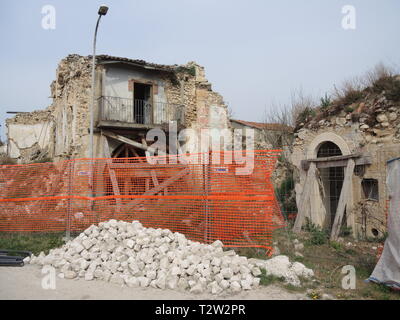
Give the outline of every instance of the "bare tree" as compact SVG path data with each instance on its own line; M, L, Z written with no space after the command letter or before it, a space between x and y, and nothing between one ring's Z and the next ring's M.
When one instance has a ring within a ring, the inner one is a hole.
M292 120L291 124L294 128L295 127L297 123L304 115L304 114L308 114L312 112L312 110L314 110L317 105L316 100L310 95L305 95L301 89L298 90L294 91L291 94L291 103L290 107L292 115Z
M292 145L294 137L293 134L293 130L300 115L306 111L314 109L316 104L314 98L309 95L304 95L301 89L291 93L291 100L290 104L280 104L272 103L269 109L265 111L264 121L265 125L263 135L267 142L275 148L287 148L291 153L292 149Z
M281 105L271 104L270 109L268 112L266 110L265 114L263 123L264 123L262 134L264 140L275 149L279 149L285 147L291 148L293 140L292 113L290 106L285 105Z
M229 103L226 103L227 109L227 113L228 119L232 119L233 118L235 113L234 112L232 108Z

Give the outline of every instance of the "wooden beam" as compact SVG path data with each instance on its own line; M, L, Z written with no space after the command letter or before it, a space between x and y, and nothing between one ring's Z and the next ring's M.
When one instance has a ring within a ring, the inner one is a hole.
M147 151L152 152L154 155L158 150L158 155L167 155L166 153L162 151L145 145L141 143L139 143L135 141L120 135L110 131L104 130L102 131L103 135L107 136L116 140L118 140L125 143L141 149Z
M159 192L166 187L178 180L189 172L189 168L185 168L185 169L164 181L157 186L143 193L144 196L157 194ZM129 207L137 205L147 199L143 199L139 198L132 201L127 204Z
M317 162L329 161L342 160L349 160L347 159L357 158L363 156L359 153L354 153L356 154L343 155L339 156L323 157L312 159L308 159L308 161Z
M143 161L139 155L136 150L133 146L129 145L129 149L133 154L135 156L139 158L137 159L141 162L143 162Z
M123 150L123 148L124 150L123 145L120 145L117 150L116 150L114 154L114 158L118 158L118 157ZM113 157L111 155L111 154L110 152L110 154L106 156L109 158Z
M161 171L170 172L174 170L182 170L187 167L185 164L159 164L155 165L143 162L134 162L130 163L126 162L121 162L119 163L111 163L111 167L114 169L120 169L141 170L151 170L156 168L157 170L157 174L159 175Z
M153 183L154 186L158 186L159 184L156 174L155 170L152 170L150 171Z
M128 177L135 178L148 178L153 179L151 172L154 167L153 165L138 163L110 163L109 166L121 175ZM163 178L167 178L174 174L175 174L184 169L186 167L182 165L168 168L166 167L157 168L157 174L158 180L161 176Z
M120 191L117 178L115 172L111 167L112 161L111 159L107 159L106 161L109 173L113 191L114 195L120 196ZM105 157L110 158L111 158L111 154L109 148L107 137L103 136L104 138L104 153ZM119 212L121 207L121 199L119 198L115 198L117 207L116 209L118 213Z
M302 160L301 162L301 166L303 170L307 171L309 167L311 162L316 162L317 168L343 167L347 166L348 159L333 159L337 157L329 157L327 158L319 158L322 159L327 159L325 160L319 161L315 161L315 159L307 160ZM368 165L372 164L372 159L371 155L364 155L366 156L361 156L357 158L353 158L354 161L356 166L361 165Z
M147 124L139 124L132 122L127 121L125 122L110 120L100 120L97 126L98 127L102 129L114 129L143 130L148 130L159 127L159 125L153 124L155 125Z
M353 159L349 159L347 165L343 184L339 199L337 210L335 216L334 223L332 227L331 236L331 240L335 240L338 238L342 222L345 209L347 205L350 200L349 193L351 192L352 180L353 175L355 166L355 162Z
M308 171L305 183L304 182L304 187L300 200L300 206L293 229L294 232L300 232L304 220L306 208L310 201L310 196L313 185L314 180L315 182L316 163L312 162Z

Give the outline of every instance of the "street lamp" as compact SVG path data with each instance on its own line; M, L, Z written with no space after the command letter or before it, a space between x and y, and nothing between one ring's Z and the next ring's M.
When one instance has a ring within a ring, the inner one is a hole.
M95 93L95 74L96 52L96 41L98 28L101 17L106 15L108 11L108 7L102 4L99 8L98 13L98 17L96 25L93 44L92 67L92 95L90 113L90 144L89 142L90 158L93 159L94 157L94 147L93 137L94 115Z

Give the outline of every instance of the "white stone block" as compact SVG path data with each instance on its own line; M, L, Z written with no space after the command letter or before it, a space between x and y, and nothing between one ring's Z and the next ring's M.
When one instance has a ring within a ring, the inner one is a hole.
M252 281L252 286L254 287L258 287L260 283L260 278L256 277L254 277Z
M125 282L121 274L120 273L116 273L112 275L109 281L112 283L120 285L123 285Z
M138 279L141 287L148 287L150 283L150 279L149 279L146 277L139 277Z
M94 279L94 274L91 272L86 272L84 278L86 281L90 281Z
M191 293L195 294L199 294L204 292L204 290L203 286L199 283L198 283L194 285L190 290Z
M157 272L154 270L150 270L146 273L146 277L150 279L151 280L152 280L156 279L157 275Z
M219 282L219 286L224 289L228 289L230 285L229 281L228 281L224 279Z
M229 286L232 292L236 293L241 291L241 286L239 282L238 281L234 281L230 283L230 286Z
M251 273L255 276L257 276L261 275L261 271L259 267L256 266L251 269Z
M212 247L217 248L221 248L223 247L223 243L219 240L217 240L211 244Z
M252 285L252 281L245 280L241 280L240 282L241 286L243 289L244 290L250 290Z
M140 286L140 282L138 278L134 277L127 277L125 281L128 287L130 287L135 288Z
M188 281L184 278L179 278L177 285L179 289L184 290L186 290L189 286Z
M126 242L127 247L132 249L134 247L135 243L132 239L128 239Z
M65 279L73 279L77 277L77 273L73 271L68 271L68 270L64 272L64 275Z
M224 268L222 269L221 270L221 274L224 278L225 279L230 279L233 275L233 271L229 268Z

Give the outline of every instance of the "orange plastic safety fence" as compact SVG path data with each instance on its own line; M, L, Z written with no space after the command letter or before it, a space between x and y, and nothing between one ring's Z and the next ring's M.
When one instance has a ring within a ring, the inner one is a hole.
M272 231L284 223L270 178L277 158L280 154L280 150L257 150L249 157L238 157L238 153L232 151L216 153L187 155L183 158L177 156L153 157L148 162L146 158L78 159L54 163L0 166L0 232L25 232L82 231L90 225L110 219L115 219L128 221L139 220L145 227L164 228L185 234L189 239L206 243L211 243L219 238L226 246L263 247L269 250L271 243ZM207 164L205 157L209 159Z

